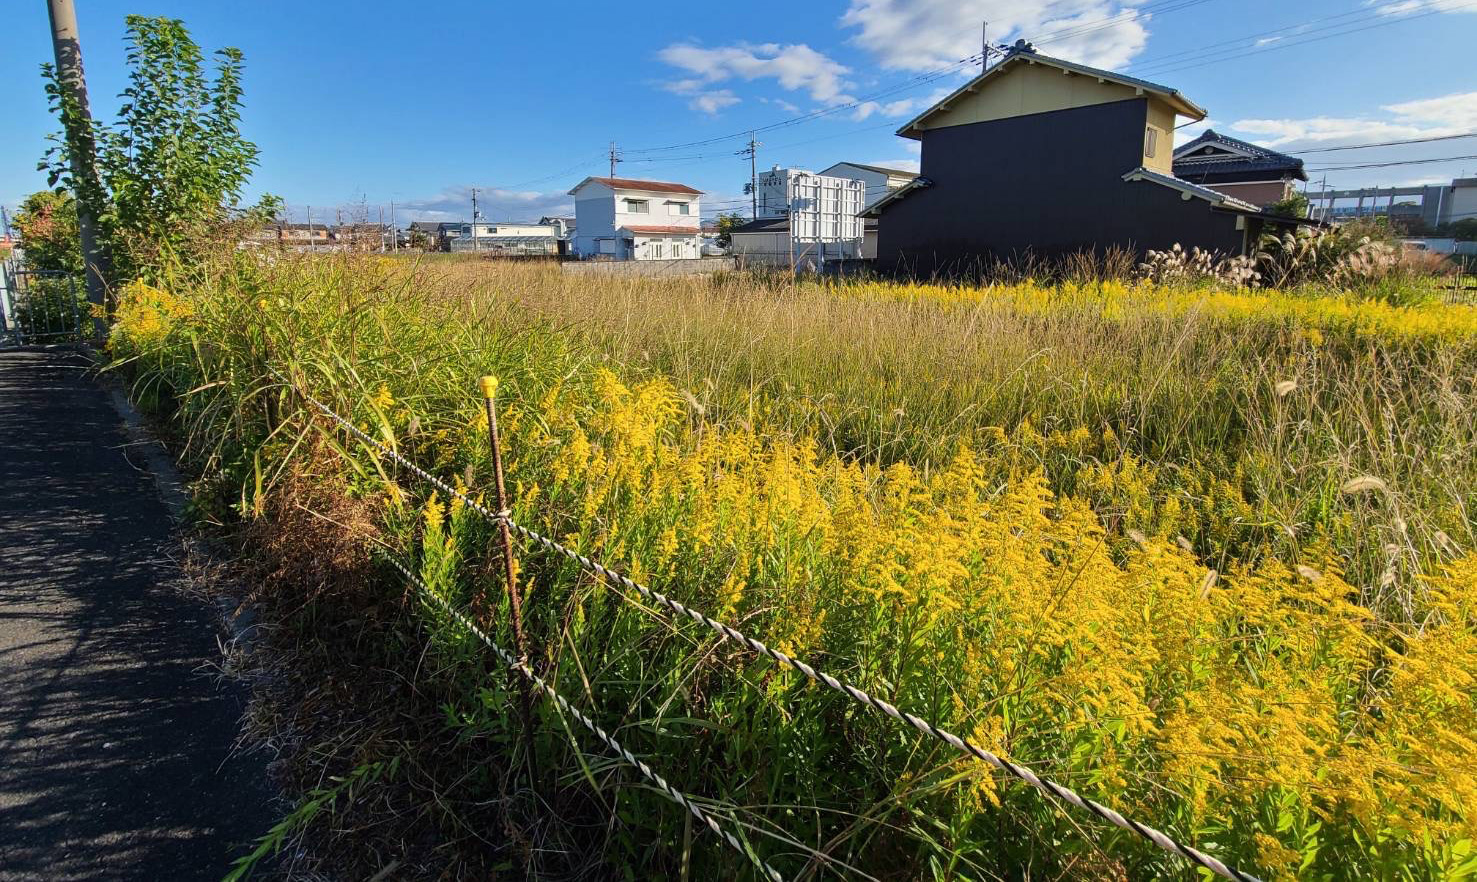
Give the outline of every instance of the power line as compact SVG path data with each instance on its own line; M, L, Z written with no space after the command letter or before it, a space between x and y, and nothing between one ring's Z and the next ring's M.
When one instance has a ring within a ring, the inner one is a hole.
M1317 148L1295 151L1283 151L1291 155L1299 155L1381 147L1398 146L1477 137L1477 132L1466 133L1367 143Z
M1469 160L1477 159L1477 154L1467 155L1393 161L1344 165L1308 166L1309 170L1317 171L1346 170L1380 168L1414 165L1420 165Z
M1183 71L1283 49L1306 45L1377 28L1384 27L1433 15L1477 7L1467 5L1454 7L1432 9L1411 15L1392 17L1388 15L1380 16L1383 20L1357 27L1307 39L1276 43L1206 60L1197 60L1192 63L1178 64L1152 70L1151 75L1160 76L1166 73Z

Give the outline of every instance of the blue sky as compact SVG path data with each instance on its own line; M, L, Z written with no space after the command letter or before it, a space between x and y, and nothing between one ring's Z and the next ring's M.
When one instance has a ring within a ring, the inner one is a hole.
M300 221L310 205L316 220L363 203L373 218L395 200L398 220L466 218L470 187L481 188L485 215L494 220L530 219L569 208L566 191L586 174L605 174L610 141L623 152L619 175L687 182L708 192L704 213L740 207L748 169L742 132L821 111L821 115L760 133L759 163L821 168L841 159L906 167L918 162L917 145L891 134L902 122L966 80L985 19L992 41L1037 38L1041 52L1114 69L1172 86L1209 110L1214 128L1287 151L1477 131L1477 0L826 0L730 3L405 3L255 0L251 4L157 0L76 0L94 114L111 118L123 80L122 26L128 12L183 18L204 49L237 46L246 53L245 131L263 150L251 191L280 194ZM34 167L52 130L37 69L52 54L44 2L11 0L0 37L0 120L0 203L10 207L45 182ZM1313 178L1335 187L1444 182L1461 173L1477 174L1477 159L1359 169L1333 167L1477 154L1477 139L1306 155Z

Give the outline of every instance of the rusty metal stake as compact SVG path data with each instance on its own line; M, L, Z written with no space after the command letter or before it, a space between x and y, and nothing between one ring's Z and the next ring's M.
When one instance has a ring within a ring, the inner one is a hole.
M505 516L499 518L498 525L505 569L505 581L509 598L515 647L520 664L528 668L529 658L523 625L522 596L518 584L510 529L506 517L508 508L495 403L497 380L494 376L482 376L478 382L485 402L493 464L497 511ZM535 752L534 728L532 710L532 686L528 678L510 672L520 683L520 701L527 755L530 783L537 792L539 779Z

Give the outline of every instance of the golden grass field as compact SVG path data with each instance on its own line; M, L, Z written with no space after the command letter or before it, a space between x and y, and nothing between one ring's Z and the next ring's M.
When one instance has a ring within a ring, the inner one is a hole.
M279 370L422 465L480 494L491 474L476 378L497 375L513 516L676 598L1260 877L1463 879L1477 862L1477 307L1434 303L1398 306L1334 291L1253 291L1108 282L962 286L756 278L608 279L563 276L556 266L338 256L266 261L239 255L127 289L110 346L141 398L173 421L207 516L270 523L275 499L306 484L366 511L365 579L397 597L405 590L375 558L406 559L444 599L476 606L502 641L511 634L489 551L493 531L464 507L401 481L369 451L315 421L273 376ZM1101 825L697 627L671 621L530 547L519 556L535 667L683 791L700 797L787 878L973 879L1186 877L1186 864L1127 833ZM642 876L743 877L753 869L544 705L535 750L570 824L546 834ZM446 726L509 763L524 751L505 681L468 662L469 639L429 605L416 616L442 665ZM475 786L505 794L506 779L482 772ZM388 761L397 748L382 744L359 760Z

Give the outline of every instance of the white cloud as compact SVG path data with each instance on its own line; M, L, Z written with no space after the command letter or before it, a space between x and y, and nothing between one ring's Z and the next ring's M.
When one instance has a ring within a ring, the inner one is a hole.
M854 119L864 120L876 115L889 119L910 117L932 106L954 92L956 87L951 85L938 88L926 95L910 98L903 98L886 102L866 101L859 104L852 110L851 115Z
M1231 131L1259 136L1260 142L1272 147L1335 146L1341 143L1355 143L1460 134L1477 130L1477 92L1467 92L1382 106L1385 117L1314 117L1302 119L1268 119L1260 118L1236 120L1229 125Z
M786 90L807 92L811 99L824 104L837 104L852 100L845 92L850 85L846 79L849 68L804 44L758 44L741 43L724 47L704 47L691 44L673 44L659 51L658 58L692 76L668 85L669 90L689 94L711 85L737 79L748 81L771 79Z
M730 90L721 90L701 91L696 93L688 105L693 109L712 115L716 114L724 108L740 102L739 98Z
M991 41L1011 41L1017 38L1038 39L1043 52L1094 66L1113 68L1123 66L1143 49L1148 35L1145 25L1149 16L1135 8L1138 0L854 0L841 19L842 26L858 29L853 42L876 55L885 68L907 70L926 70L941 67L979 52L982 22L988 21Z
M1366 0L1366 5L1374 6L1378 13L1386 15L1407 15L1419 12L1440 12L1444 13L1477 12L1477 6L1472 5L1471 0Z
M1258 48L1276 43L1284 39L1284 36L1271 36L1258 39L1253 43L1253 48Z

